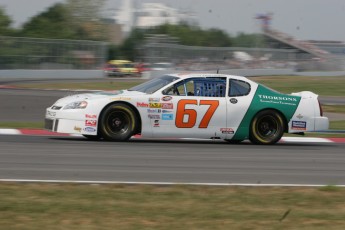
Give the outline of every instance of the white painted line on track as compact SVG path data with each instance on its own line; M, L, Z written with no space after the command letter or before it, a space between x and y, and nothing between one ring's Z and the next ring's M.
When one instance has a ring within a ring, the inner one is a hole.
M20 135L21 133L19 130L15 129L0 129L0 134L13 135Z
M315 137L316 138L310 137L282 137L281 141L288 142L314 142L325 143L329 143L334 142L330 140L325 138L321 138Z
M334 185L304 184L263 184L241 183L203 183L171 182L148 182L114 181L100 181L66 180L45 180L25 179L0 179L0 182L6 182L29 183L61 183L84 184L114 184L137 185L182 185L205 186L233 186L256 187L323 187L327 186L344 187L345 189L345 185Z

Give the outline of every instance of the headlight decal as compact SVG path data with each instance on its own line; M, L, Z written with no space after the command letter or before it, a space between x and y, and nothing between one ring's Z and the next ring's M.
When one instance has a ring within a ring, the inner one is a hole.
M88 104L87 101L76 101L78 102L73 102L66 105L66 107L65 105L63 109L65 110L72 109L84 109L86 108Z

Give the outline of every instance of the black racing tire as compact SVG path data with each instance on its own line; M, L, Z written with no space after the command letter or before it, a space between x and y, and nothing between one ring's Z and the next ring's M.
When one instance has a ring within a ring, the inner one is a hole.
M244 140L236 140L228 139L224 139L225 141L231 144L239 144Z
M106 140L111 141L127 141L134 133L136 129L137 124L138 124L136 115L132 108L127 105L123 104L112 104L105 109L102 114L99 121L100 122L99 127L100 132L102 137Z
M253 144L257 144L266 145L274 144L280 140L284 133L285 127L284 119L280 113L274 110L264 110L256 114L252 121L250 126L249 139Z

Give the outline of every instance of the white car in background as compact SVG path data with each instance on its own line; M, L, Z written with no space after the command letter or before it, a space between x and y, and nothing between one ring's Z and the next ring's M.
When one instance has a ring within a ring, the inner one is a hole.
M151 66L151 70L157 71L166 70L172 70L174 69L174 65L173 63L165 62L161 62L159 63L153 63Z

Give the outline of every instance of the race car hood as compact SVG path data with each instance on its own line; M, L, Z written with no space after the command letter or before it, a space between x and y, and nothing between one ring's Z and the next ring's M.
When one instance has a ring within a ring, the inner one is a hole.
M123 97L130 97L144 95L146 94L141 92L136 91L120 90L117 91L103 91L92 93L77 94L68 96L60 99L54 103L54 105L61 106L72 102L88 100L94 100L108 98L114 98L118 96Z

